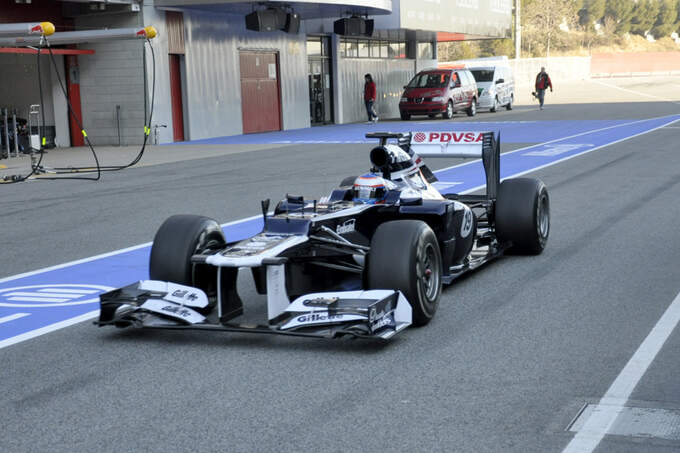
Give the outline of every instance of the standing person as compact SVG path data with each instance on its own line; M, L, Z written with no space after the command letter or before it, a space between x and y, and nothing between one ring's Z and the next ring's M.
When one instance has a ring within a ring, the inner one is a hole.
M552 84L549 76L545 70L545 67L541 67L541 71L537 74L535 83L536 95L539 101L541 110L543 109L545 92L549 86L551 93L553 90Z
M377 122L379 118L375 111L374 106L375 101L377 92L376 90L376 86L372 78L371 74L365 74L364 99L369 122Z

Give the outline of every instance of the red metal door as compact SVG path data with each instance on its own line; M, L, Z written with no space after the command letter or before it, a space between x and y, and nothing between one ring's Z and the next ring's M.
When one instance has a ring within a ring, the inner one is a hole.
M243 133L250 133L281 130L281 113L279 75L278 54L274 52L260 52L242 51L240 56L241 91L242 101Z
M184 141L183 116L182 91L181 85L180 64L180 56L177 54L169 54L170 87L173 130L173 141Z
M84 137L79 123L82 124L82 120L81 97L79 85L79 72L77 55L65 55L66 73L66 81L68 98L72 111L69 115L70 136L72 146L84 146Z

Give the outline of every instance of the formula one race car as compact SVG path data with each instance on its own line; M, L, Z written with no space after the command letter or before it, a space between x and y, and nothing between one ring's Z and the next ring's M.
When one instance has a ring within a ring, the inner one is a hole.
M175 215L166 220L155 235L150 255L150 278L101 295L100 325L130 326L152 328L217 330L322 337L352 336L387 339L411 324L422 327L435 316L443 285L508 251L525 254L540 254L547 243L550 219L548 191L538 178L499 179L500 139L490 132L440 133L438 144L423 144L424 132L407 134L375 133L366 135L381 142L370 151L371 171L363 176L346 178L329 196L313 201L289 195L269 213L269 199L262 202L264 227L261 233L239 242L227 242L217 221L194 215ZM421 157L480 157L486 174L486 194L443 195L432 185L436 179ZM236 285L238 271L250 267L257 291L267 296L268 324L251 325L232 321L244 313Z

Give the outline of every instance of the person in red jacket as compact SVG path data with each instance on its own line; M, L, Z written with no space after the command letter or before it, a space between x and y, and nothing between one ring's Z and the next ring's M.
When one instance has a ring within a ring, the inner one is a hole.
M379 118L374 108L374 104L376 99L376 86L372 78L371 74L365 74L364 99L369 122L377 122Z
M549 86L551 93L553 90L552 84L549 75L545 71L545 67L541 67L541 71L537 74L535 83L536 95L539 101L541 110L543 109L545 92Z

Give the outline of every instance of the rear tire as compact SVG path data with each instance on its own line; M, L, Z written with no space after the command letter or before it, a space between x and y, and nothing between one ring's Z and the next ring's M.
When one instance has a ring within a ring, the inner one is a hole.
M466 112L469 117L472 117L476 115L477 111L477 103L476 99L472 99L470 107L467 108Z
M402 120L406 121L410 120L411 116L411 115L405 112L400 112L400 116Z
M397 220L381 224L376 230L371 242L371 248L368 264L367 280L369 289L399 289L404 295L412 306L413 326L423 326L432 319L437 309L442 289L442 262L440 249L435 234L425 222L417 220Z
M510 251L521 254L537 255L541 253L545 247L548 239L550 227L550 211L548 191L545 185L541 180L533 178L515 178L503 181L499 188L495 211L496 234L501 242L512 242L512 247Z
M509 111L513 109L514 97L514 95L511 95L510 99L507 105L506 104L506 109Z
M203 290L209 294L216 291L216 268L208 265L194 265L191 261L192 256L209 248L215 248L224 246L226 242L220 226L216 221L207 217L192 215L176 215L168 218L161 226L156 233L151 250L149 266L149 275L151 280L158 280L196 287ZM200 312L205 314L214 308L214 302Z
M449 100L445 111L446 112L442 113L443 118L447 119L451 119L454 115L454 111L453 104L451 100Z

